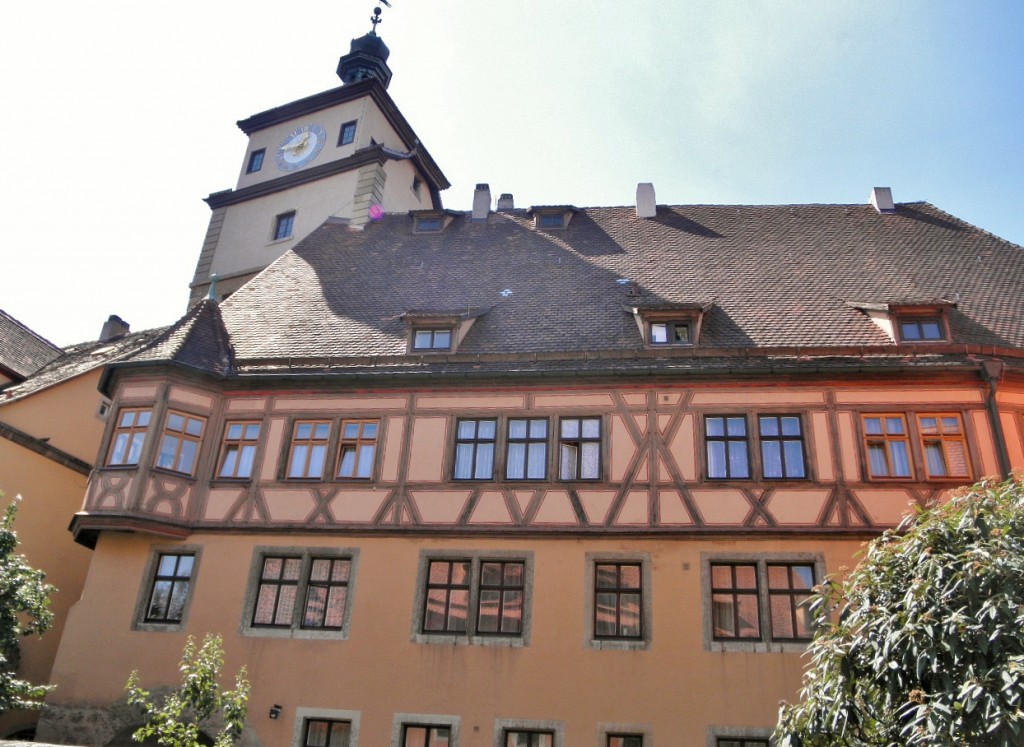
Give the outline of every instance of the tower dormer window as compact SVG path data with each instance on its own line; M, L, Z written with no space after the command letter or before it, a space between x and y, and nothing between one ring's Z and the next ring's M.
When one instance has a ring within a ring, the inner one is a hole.
M247 166L246 171L247 174L255 173L261 170L263 164L265 153L265 149L260 149L251 152Z
M350 121L341 125L341 128L339 133L338 146L341 146L353 143L355 139L357 122L355 121Z
M294 222L296 214L294 210L286 213L281 214L276 217L273 238L276 241L289 238L293 235Z

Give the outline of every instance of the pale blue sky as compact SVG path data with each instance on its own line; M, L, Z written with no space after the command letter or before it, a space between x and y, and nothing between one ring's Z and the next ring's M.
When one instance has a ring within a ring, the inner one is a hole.
M715 0L701 2L392 0L379 32L391 49L392 96L454 186L443 195L447 207L467 210L475 182L489 182L493 194L513 192L518 205L569 203L581 206L630 204L638 181L653 181L661 204L864 203L872 186L891 186L897 201L924 200L1011 241L1024 244L1024 2L808 2ZM0 124L6 156L0 178L4 209L0 306L60 345L96 337L107 314L119 313L138 330L171 322L181 315L210 212L200 198L234 184L246 147L235 120L338 84L333 69L351 39L367 32L374 3L361 0L297 3L227 0L156 5L123 0L57 1L5 10L8 34L0 54L6 116Z

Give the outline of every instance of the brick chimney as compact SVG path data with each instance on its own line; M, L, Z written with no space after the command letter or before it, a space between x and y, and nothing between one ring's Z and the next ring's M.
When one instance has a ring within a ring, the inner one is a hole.
M100 342L107 342L121 337L129 333L131 326L117 315L111 315L102 327L99 339Z

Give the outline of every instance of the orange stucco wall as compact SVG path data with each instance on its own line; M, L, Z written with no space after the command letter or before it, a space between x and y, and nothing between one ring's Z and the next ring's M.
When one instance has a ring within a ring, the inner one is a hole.
M173 682L185 635L224 634L229 671L246 664L253 684L250 719L264 745L289 745L297 708L346 709L362 713L360 745L387 745L395 713L456 714L463 720L460 747L490 747L495 719L514 718L563 721L566 745L594 745L597 722L652 724L657 744L704 745L708 725L764 727L773 724L779 699L795 697L804 663L798 653L709 652L703 643L701 553L760 553L782 559L794 553L820 554L828 571L849 563L861 544L854 540L790 539L730 541L721 540L384 538L194 534L184 544L201 552L187 624L177 633L132 631L132 621L150 553L175 546L144 536L104 535L96 551L85 592L76 608L54 673L61 688L50 698L54 702L118 700L131 669L140 669L146 686ZM508 552L533 553L532 634L524 647L422 643L411 640L420 554L447 550L486 554ZM255 546L357 548L358 560L350 600L352 615L348 640L290 640L238 634L244 618L252 612L243 604ZM589 646L584 630L589 607L585 577L588 558L640 553L650 558L651 633L648 651L597 650ZM285 706L282 718L274 722L265 715L274 702Z
M71 516L79 507L87 478L11 442L0 438L0 490L7 495L0 505L3 509L17 494L22 497L15 522L20 544L19 550L32 566L46 572L47 581L58 588L51 598L51 609L54 614L54 626L45 634L24 639L19 675L34 683L42 684L50 681L50 672L70 607L78 599L92 553L73 542L67 528ZM15 726L34 722L37 716L34 712L9 714L0 720L0 733L5 733Z

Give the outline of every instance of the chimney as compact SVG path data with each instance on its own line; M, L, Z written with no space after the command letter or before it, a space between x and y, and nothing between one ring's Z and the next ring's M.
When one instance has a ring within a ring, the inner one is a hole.
M485 221L489 213L491 201L489 185L485 183L480 183L476 185L473 198L472 217L472 221Z
M514 209L514 199L512 193L502 193L498 199L496 207L497 210L509 210Z
M890 187L874 187L871 192L869 199L871 205L881 214L895 213L896 211Z
M654 187L652 183L638 183L636 193L636 214L638 218L652 218L656 216L656 204Z
M129 333L130 329L129 324L116 315L111 315L102 327L99 339L100 342L107 342L125 335Z

